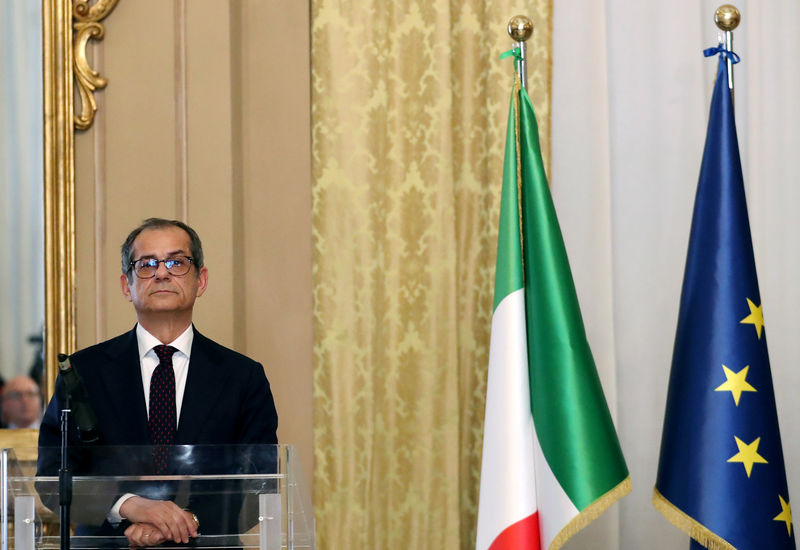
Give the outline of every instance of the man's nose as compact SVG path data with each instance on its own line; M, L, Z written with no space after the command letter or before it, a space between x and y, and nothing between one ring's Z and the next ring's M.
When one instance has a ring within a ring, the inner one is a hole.
M156 275L155 273L156 278L160 279L171 276L170 275L170 274L166 267L165 262L159 262L156 269Z

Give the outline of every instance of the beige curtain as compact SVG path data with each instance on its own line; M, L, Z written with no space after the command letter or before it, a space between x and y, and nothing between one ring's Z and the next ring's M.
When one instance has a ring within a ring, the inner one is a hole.
M414 549L473 548L477 502L504 134L513 75L513 61L497 57L512 45L505 29L511 15L529 14L537 26L530 50L529 84L539 119L545 155L549 153L549 108L551 3L537 0L522 4L499 0L350 1L312 0L312 131L314 286L314 496L319 548L325 550L410 548Z

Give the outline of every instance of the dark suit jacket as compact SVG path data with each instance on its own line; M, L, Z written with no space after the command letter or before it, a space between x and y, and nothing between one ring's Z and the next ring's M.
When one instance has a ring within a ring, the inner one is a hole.
M248 444L277 444L277 415L268 381L260 364L205 337L195 329L179 423L175 438L175 445ZM72 364L80 375L86 388L90 404L96 416L103 445L151 445L135 328L129 332L71 355ZM60 455L52 450L60 445L60 415L63 384L59 377L54 396L48 407L40 428L38 475L57 475ZM87 453L81 452L78 430L71 424L70 435L71 457L73 473L78 475L109 474L96 469L104 467L87 459ZM198 513L205 526L209 524Z

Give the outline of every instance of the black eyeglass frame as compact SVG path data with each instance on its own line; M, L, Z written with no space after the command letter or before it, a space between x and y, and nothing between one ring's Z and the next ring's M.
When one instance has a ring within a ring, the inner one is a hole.
M160 260L155 258L141 258L131 261L129 265L129 272L133 271L139 279L147 279L154 278L158 270L158 264L163 263L168 273L173 276L181 277L189 273L194 262L193 258L189 256L174 256ZM186 272L178 274L172 272L168 262L173 262L182 259L187 260L187 268ZM155 268L151 276L141 276L139 272L136 268L136 264L144 261L148 262L147 266L141 266L146 267Z

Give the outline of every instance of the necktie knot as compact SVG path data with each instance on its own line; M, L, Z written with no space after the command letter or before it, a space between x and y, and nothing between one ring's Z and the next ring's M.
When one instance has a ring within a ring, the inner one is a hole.
M160 363L169 364L171 365L172 361L172 355L178 351L175 347L166 345L156 345L153 349L156 354L158 358Z

